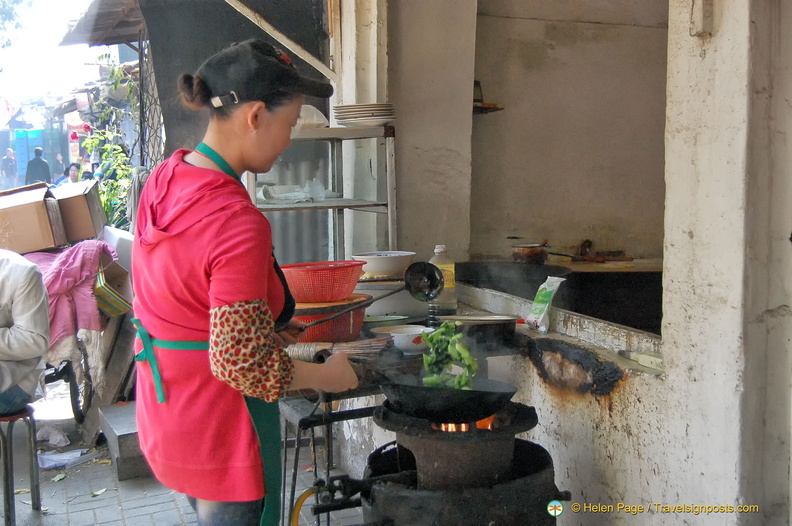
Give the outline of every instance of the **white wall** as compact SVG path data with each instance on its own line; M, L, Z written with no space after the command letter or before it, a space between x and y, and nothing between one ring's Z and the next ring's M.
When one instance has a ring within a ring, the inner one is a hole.
M792 339L792 243L792 208L789 204L792 199L792 155L788 138L792 130L792 109L789 104L789 94L792 89L792 38L788 30L792 21L792 4L777 0L770 2L755 2L750 13L755 31L752 35L753 46L749 58L753 74L748 92L751 96L748 117L749 142L747 154L747 182L745 216L746 229L744 258L746 270L745 280L744 323L745 388L742 401L744 417L742 444L741 475L745 500L763 502L767 510L765 524L790 524L790 518L790 400L790 374L792 362L789 352Z
M388 20L389 26L389 93L396 110L396 141L398 232L400 249L416 251L419 259L428 260L436 243L446 244L451 258L458 261L467 260L470 236L471 152L471 114L475 49L476 0L400 0L389 4Z
M673 0L670 4L666 136L663 354L666 372L659 378L630 374L612 396L595 399L547 387L528 363L502 364L504 371L515 370L522 400L537 407L540 425L528 435L549 449L554 459L559 487L573 491L573 502L760 505L761 513L737 515L645 514L639 524L789 524L790 362L788 355L792 325L789 306L792 283L789 232L792 228L790 162L786 139L792 122L785 96L791 86L789 39L780 28L788 27L792 9L777 2L753 4L731 0L716 2L713 37L700 38L689 35L691 0ZM566 514L558 524L618 524L637 519L619 515Z
M648 2L550 2L480 1L477 29L475 76L482 84L485 100L503 105L506 110L474 117L471 254L509 256L511 244L549 240L557 251L570 251L588 237L599 250L622 249L634 257L662 257L664 184L663 179L663 148L666 60L665 1L655 0Z

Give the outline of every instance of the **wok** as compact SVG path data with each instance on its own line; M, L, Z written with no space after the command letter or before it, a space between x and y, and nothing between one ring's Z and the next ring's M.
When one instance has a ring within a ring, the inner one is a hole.
M471 391L446 388L424 387L420 377L408 375L390 376L390 381L382 384L381 388L385 395L392 410L413 417L426 419L434 423L471 423L488 417L504 408L517 391L516 387L505 383L487 379L474 378Z

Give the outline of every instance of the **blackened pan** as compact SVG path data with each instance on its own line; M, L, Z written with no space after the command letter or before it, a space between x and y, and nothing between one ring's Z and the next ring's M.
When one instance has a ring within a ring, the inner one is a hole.
M380 385L392 410L413 417L426 419L434 423L471 423L488 417L504 408L517 391L516 387L505 383L487 379L474 378L471 391L447 388L426 387L422 385L420 377L405 375L391 376L390 381Z

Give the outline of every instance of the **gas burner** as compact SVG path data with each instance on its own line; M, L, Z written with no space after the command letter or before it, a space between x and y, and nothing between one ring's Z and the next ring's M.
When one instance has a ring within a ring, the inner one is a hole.
M364 479L331 478L319 498L321 503L314 508L315 514L361 505L366 525L407 524L414 526L432 526L450 524L457 526L477 526L493 524L500 526L553 526L557 521L547 513L547 504L554 500L571 500L569 492L560 492L555 484L552 458L543 447L514 436L535 427L538 421L534 407L512 402L485 422L453 423L457 431L443 430L443 424L395 412L387 401L374 411L373 419L379 426L396 433L396 441L382 446L369 455Z
M392 411L387 401L376 409L373 416L375 423L385 429L396 432L396 442L411 451L416 460L418 476L418 488L423 489L439 490L478 487L489 487L511 476L515 436L536 426L538 420L534 407L512 402L490 419L491 429L482 429L475 423L463 424L465 431L443 431L443 423L436 423ZM456 428L461 424L447 424Z
M554 526L557 520L547 513L547 503L553 500L571 500L570 492L560 492L555 484L552 459L547 451L539 445L524 440L512 439L513 460L502 480L490 487L471 487L451 489L417 489L414 480L410 481L409 476L414 474L413 455L399 444L387 444L369 455L366 477L373 482L361 497L365 524L408 524L412 526L432 526L450 524L457 526L478 526L492 524L500 526ZM403 475L407 482L386 478Z
M431 437L446 440L460 440L471 441L492 439L496 436L505 435L513 438L516 434L530 430L537 425L538 419L535 408L514 402L509 402L504 409L482 421L463 424L456 424L441 422L433 422L394 411L387 400L374 410L373 419L376 424L387 430L410 435Z

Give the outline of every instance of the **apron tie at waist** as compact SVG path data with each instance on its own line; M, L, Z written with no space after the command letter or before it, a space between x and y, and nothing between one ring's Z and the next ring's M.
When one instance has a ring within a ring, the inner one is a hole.
M151 338L149 333L138 319L132 319L131 322L137 326L137 336L142 342L143 348L139 353L135 355L134 360L140 362L148 362L151 368L154 384L156 391L158 403L164 403L165 399L161 376L159 369L154 347L176 350L209 350L209 345L208 341L163 340L155 338Z
M277 526L280 521L281 466L280 447L281 440L280 429L280 414L278 402L266 402L260 399L244 396L245 402L255 431L259 440L260 455L262 460L266 493L260 526ZM135 357L135 361L149 362L157 395L158 403L165 403L165 398L161 378L154 347L176 350L209 350L209 341L164 340L152 338L148 332L138 319L131 319L137 328L137 335L141 340L143 348Z

